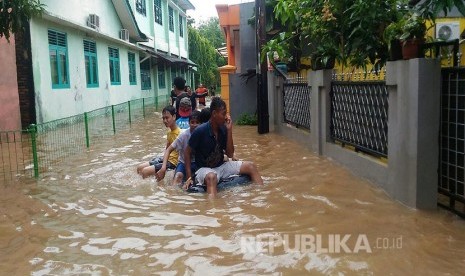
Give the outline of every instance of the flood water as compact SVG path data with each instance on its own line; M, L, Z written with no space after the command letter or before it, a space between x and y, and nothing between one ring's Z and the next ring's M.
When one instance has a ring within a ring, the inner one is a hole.
M255 161L264 179L265 186L251 185L232 188L221 192L213 200L202 194L188 194L166 182L158 183L153 179L142 180L135 172L136 165L163 151L166 130L158 116L132 126L130 131L119 133L113 138L92 146L88 152L75 155L67 161L54 166L38 180L0 184L0 274L5 275L200 275L253 275L299 275L304 274L361 275L461 275L465 269L465 221L443 210L421 211L408 208L390 199L384 192L368 182L355 176L331 160L317 156L298 144L275 134L257 135L256 127L234 126L234 132L237 158Z

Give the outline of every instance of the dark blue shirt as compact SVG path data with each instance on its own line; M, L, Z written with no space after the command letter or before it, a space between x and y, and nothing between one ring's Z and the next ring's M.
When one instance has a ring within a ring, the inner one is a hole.
M217 139L215 139L210 122L206 122L195 129L191 136L189 141L189 145L194 153L195 159L196 164L198 168L204 167L208 167L212 168L220 166L224 163L224 153L226 149L227 137L227 128L223 125L219 128L218 135Z

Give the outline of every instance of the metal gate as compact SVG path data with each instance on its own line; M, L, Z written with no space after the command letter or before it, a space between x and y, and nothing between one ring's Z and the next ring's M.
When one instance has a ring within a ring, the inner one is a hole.
M441 107L440 124L440 154L439 158L438 205L451 211L460 216L465 218L465 205L464 182L465 170L464 172L465 146L465 68L442 68L442 74L441 99L440 103Z

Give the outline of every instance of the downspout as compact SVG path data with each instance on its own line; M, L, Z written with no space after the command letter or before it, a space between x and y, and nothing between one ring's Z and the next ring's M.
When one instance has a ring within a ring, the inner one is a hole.
M257 68L257 101L258 129L258 133L261 134L269 133L269 112L268 103L267 68L267 64L266 59L261 60L261 50L262 46L266 43L266 17L265 0L255 0L256 22L256 34Z

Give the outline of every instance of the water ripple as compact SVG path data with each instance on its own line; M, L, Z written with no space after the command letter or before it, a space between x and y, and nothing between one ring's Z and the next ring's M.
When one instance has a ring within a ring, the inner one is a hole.
M150 213L148 217L133 217L127 218L122 221L123 223L132 224L144 224L142 225L150 224L173 225L187 225L191 226L214 227L219 227L222 225L218 222L218 218L210 217L202 215L185 215L177 213Z
M318 196L306 195L302 195L302 197L308 199L312 199L323 202L324 203L331 207L336 208L338 208L338 206L330 201L329 199L323 196Z

